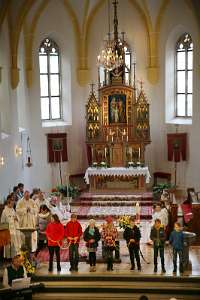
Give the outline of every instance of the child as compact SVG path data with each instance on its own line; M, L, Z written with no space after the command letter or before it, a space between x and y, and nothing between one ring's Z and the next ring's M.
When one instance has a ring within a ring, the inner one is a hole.
M134 259L136 259L137 265L137 267L139 271L141 270L141 266L139 252L139 245L141 236L139 228L135 225L135 221L134 217L131 217L130 222L130 226L125 228L124 235L123 234L125 241L126 239L128 250L129 248L129 252L131 263L131 270L134 270L135 268L135 263Z
M39 212L38 217L39 236L38 245L37 249L35 253L35 257L37 257L38 253L46 246L46 231L45 233L48 224L50 223L51 219L50 209L45 204L41 204Z
M78 250L79 246L80 238L82 235L82 228L80 223L78 222L76 213L75 215L73 212L71 215L71 220L66 224L65 235L66 235L69 247L69 251L70 267L70 271L78 271L79 256L79 252Z
M103 225L102 231L101 234L103 241L105 249L107 265L107 269L108 271L112 271L113 269L113 252L116 247L116 240L118 236L117 228L114 226L113 222L112 217L108 216L106 220L107 223Z
M62 241L64 237L64 226L61 224L59 219L57 215L55 214L51 216L51 221L47 226L46 231L47 241L48 239L49 257L49 272L52 272L53 268L53 261L54 251L56 255L57 265L57 271L61 271L60 260L60 246L62 245Z
M95 225L95 220L93 219L92 218L89 222L89 226L85 229L84 234L84 239L86 242L86 244L89 254L90 272L96 271L96 252L98 245L98 241L100 240L101 236L99 232L99 230Z
M182 273L184 272L183 267L183 256L184 238L183 233L181 229L180 223L176 222L174 225L174 230L171 232L169 240L172 245L173 249L173 262L174 268L173 273L176 273L177 269L177 253L179 256L179 267L180 273Z
M163 273L166 273L164 259L164 250L165 236L165 232L164 227L161 223L160 219L156 219L154 225L151 230L150 237L154 244L154 272L157 272L157 262L158 252L160 251L161 264Z

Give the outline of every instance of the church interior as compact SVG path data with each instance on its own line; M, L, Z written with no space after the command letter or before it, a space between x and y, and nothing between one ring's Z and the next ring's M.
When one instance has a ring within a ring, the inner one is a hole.
M0 0L0 279L0 299L88 299L181 300L200 299L200 172L199 146L200 110L199 96L200 90L200 0ZM99 236L96 242L94 237L97 232Z

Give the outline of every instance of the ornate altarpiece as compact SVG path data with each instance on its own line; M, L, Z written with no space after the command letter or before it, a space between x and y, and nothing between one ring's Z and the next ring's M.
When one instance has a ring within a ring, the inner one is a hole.
M136 96L136 90L134 87L122 84L114 83L110 85L105 85L99 88L99 100L94 94L93 87L86 107L86 119L87 123L86 132L86 141L88 153L88 157L89 165L99 165L103 163L110 167L128 167L130 164L145 165L145 146L150 143L149 109L149 105L142 88L140 90L138 96Z

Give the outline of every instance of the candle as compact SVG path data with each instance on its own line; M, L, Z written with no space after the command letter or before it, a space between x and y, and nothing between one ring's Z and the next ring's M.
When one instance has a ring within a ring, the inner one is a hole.
M93 151L94 151L92 146L91 150L92 156L92 161L93 159L93 153L94 155Z
M104 150L105 154L105 159L106 157L106 147Z
M128 141L128 134L127 136L127 143Z
M112 136L112 143L113 141L113 134Z
M140 158L140 146L139 148L139 160Z
M108 134L106 137L106 141L108 141Z

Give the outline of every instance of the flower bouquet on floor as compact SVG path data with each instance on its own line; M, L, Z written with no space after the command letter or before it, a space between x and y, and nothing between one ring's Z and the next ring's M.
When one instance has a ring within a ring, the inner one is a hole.
M130 220L131 216L121 216L122 217L119 217L118 221L119 223L119 227L124 229L125 231L126 227L130 227Z

